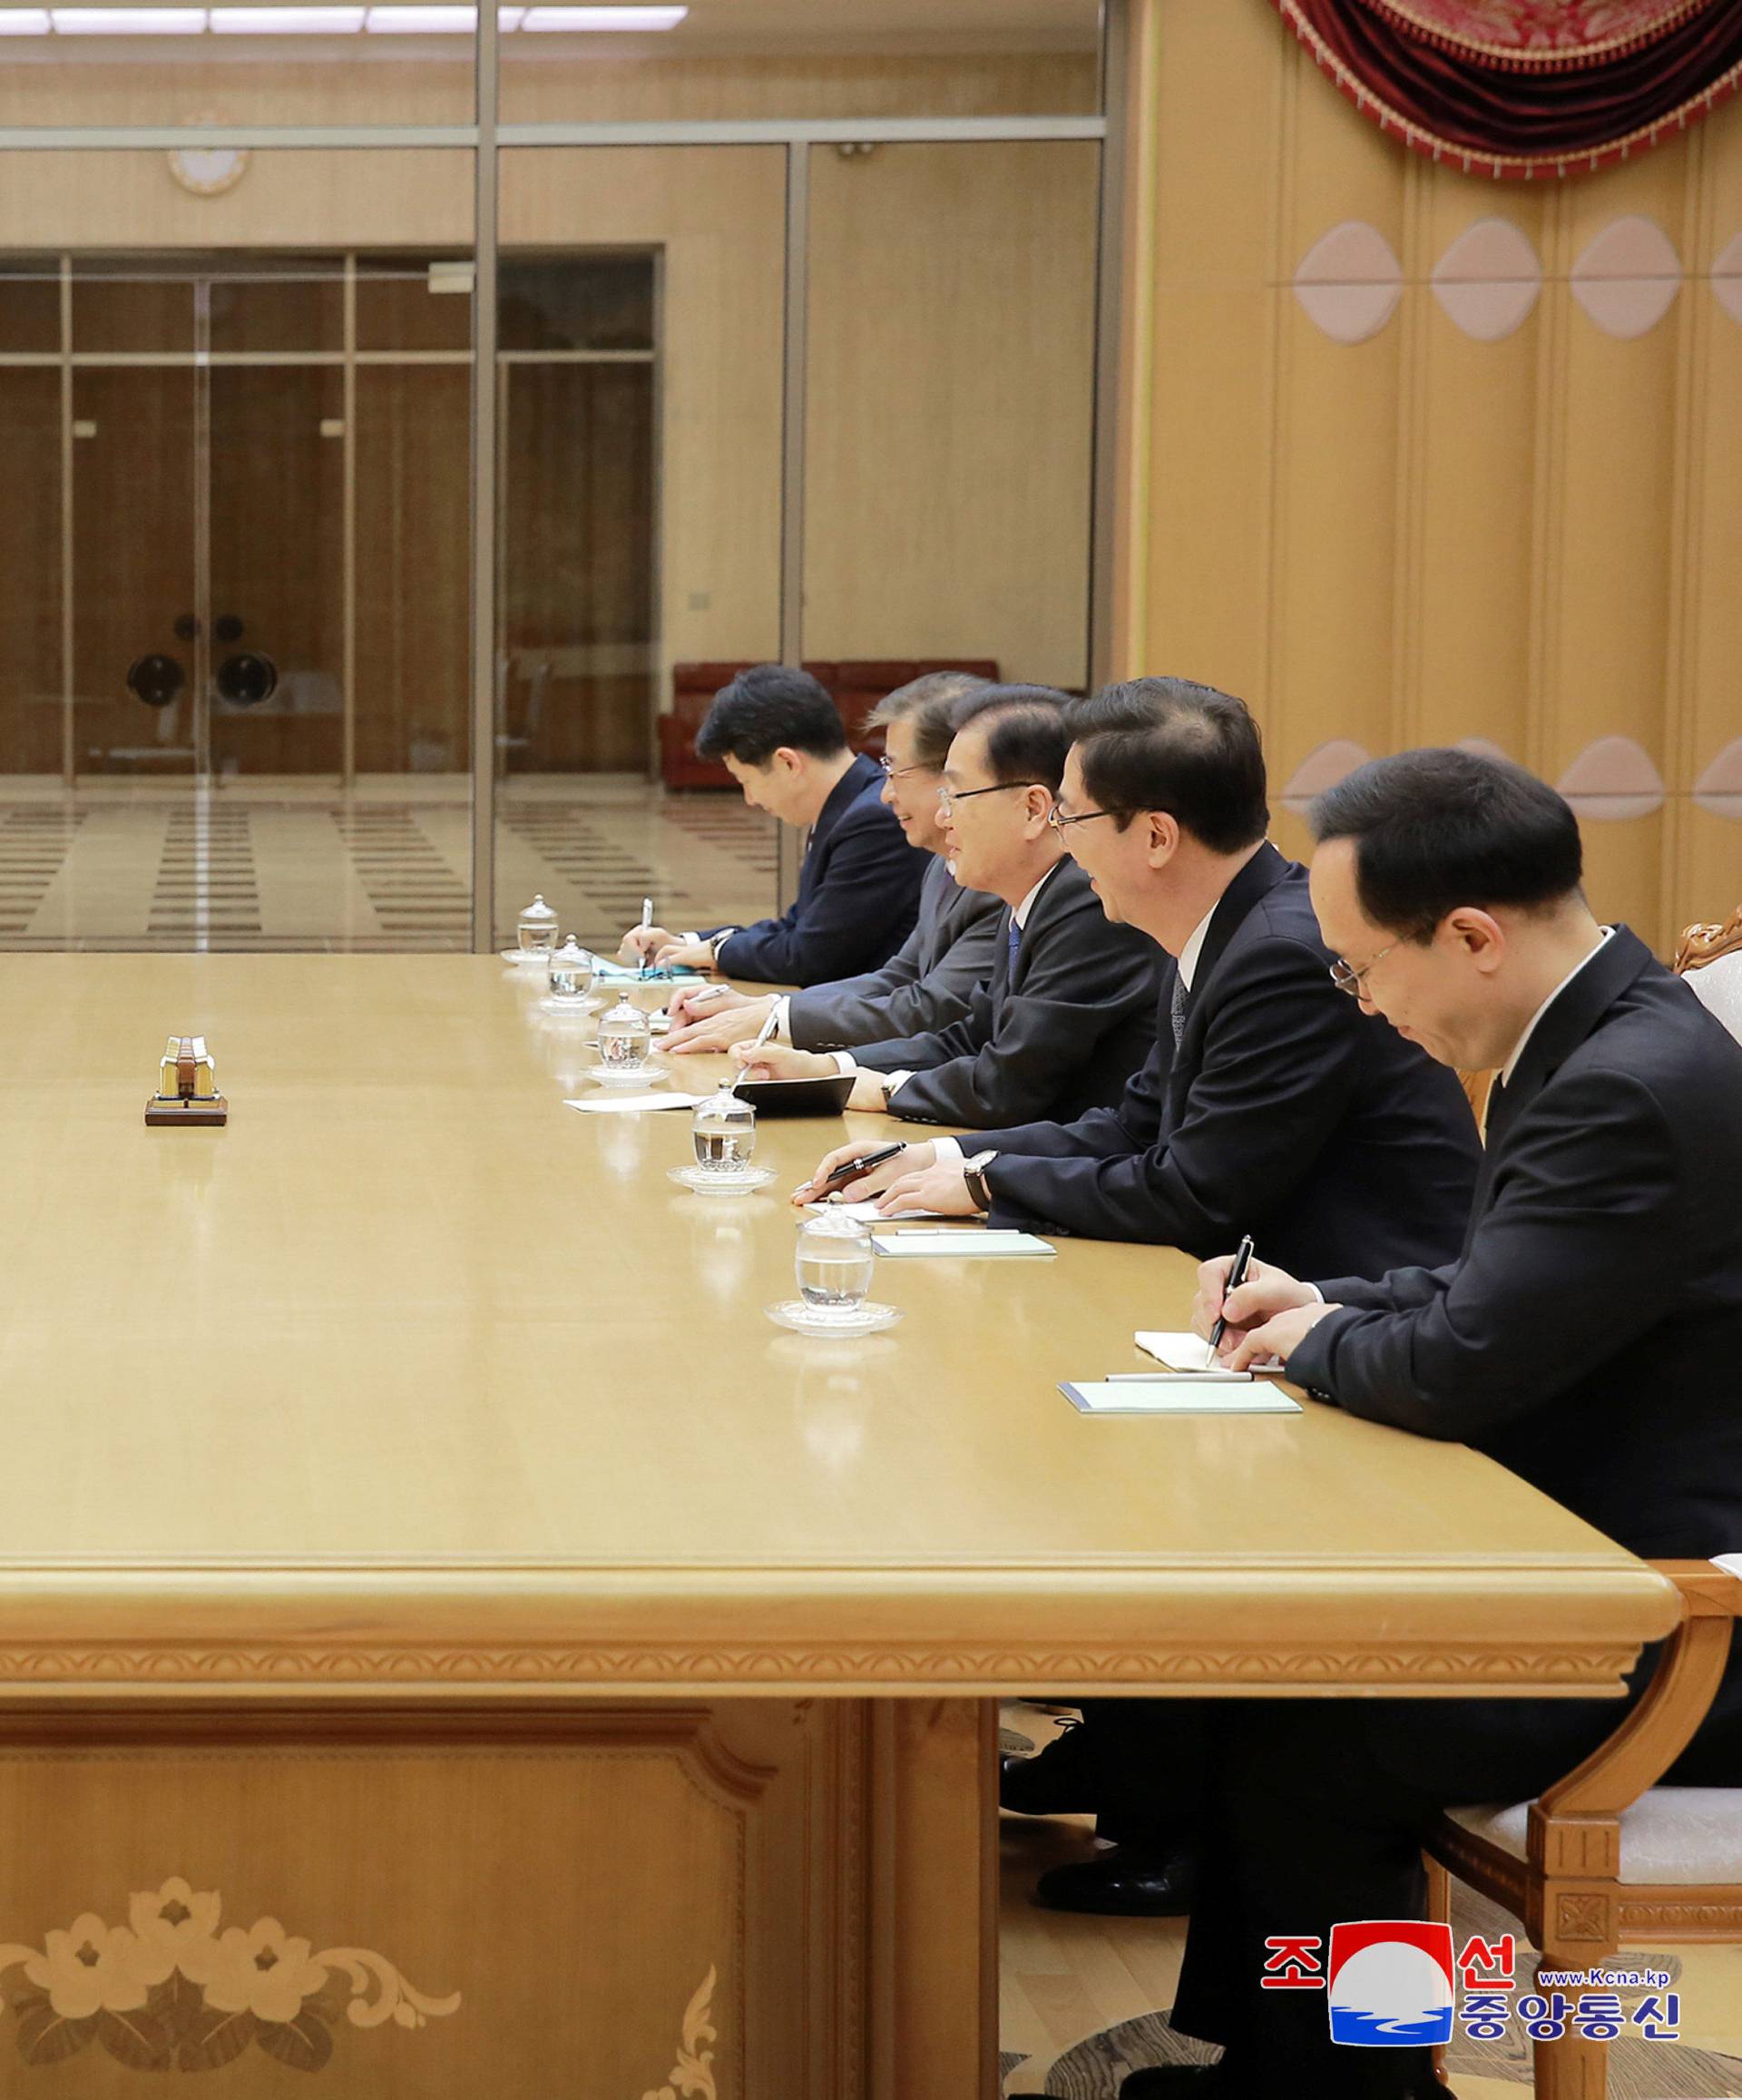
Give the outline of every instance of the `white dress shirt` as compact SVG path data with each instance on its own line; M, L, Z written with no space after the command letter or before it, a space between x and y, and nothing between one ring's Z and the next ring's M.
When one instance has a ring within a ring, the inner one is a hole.
M1062 861L1054 863L1014 908L1013 917L1018 931L1024 930L1028 918L1042 888ZM844 1075L854 1074L861 1069L850 1052L837 1051L831 1053L839 1072ZM888 1074L886 1090L886 1100L892 1099L899 1089L913 1075L910 1069ZM941 1139L938 1158L945 1156L941 1147L954 1143L954 1140ZM960 1147L956 1146L953 1156L961 1157Z
M1178 959L1179 976L1189 992L1191 987L1193 976L1202 950L1215 907L1213 906L1189 937ZM960 1163L965 1156L960 1142L954 1137L943 1136L934 1141L935 1163ZM1020 926L1038 889L1038 884L1019 909L1017 919Z

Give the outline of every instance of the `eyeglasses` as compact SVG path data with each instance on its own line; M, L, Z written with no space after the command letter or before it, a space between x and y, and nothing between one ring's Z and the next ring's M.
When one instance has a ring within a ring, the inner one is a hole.
M1366 964L1356 969L1340 957L1330 965L1329 975L1338 989L1354 997L1363 996L1365 980L1374 967L1400 943L1394 942L1370 958Z
M1065 814L1062 805L1055 803L1046 816L1048 823L1056 831L1062 834L1066 828L1101 818L1124 816L1130 814L1122 810L1092 810L1078 814Z
M992 786L970 790L954 790L946 785L940 785L937 790L937 798L941 808L946 814L955 803L990 793L1037 787L1046 788L1048 784L1032 780L1009 782L996 783Z
M899 779L915 773L933 771L934 768L915 764L900 767L895 766L886 755L878 756L877 762L886 779Z

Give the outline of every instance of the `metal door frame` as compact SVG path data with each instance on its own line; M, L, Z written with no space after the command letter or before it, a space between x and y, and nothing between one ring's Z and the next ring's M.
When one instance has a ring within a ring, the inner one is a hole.
M500 28L494 7L479 9L475 42L476 121L468 124L416 125L0 127L0 151L179 150L201 146L291 150L444 147L475 153L475 291L473 315L471 761L472 947L482 954L494 949L496 735L499 713L495 609L499 530L495 368L500 154L504 148L778 144L787 154L786 256L788 293L783 376L781 649L794 662L802 653L804 397L802 289L808 261L805 156L814 144L1081 140L1101 143L1101 201L1098 238L1097 366L1089 579L1091 682L1105 673L1111 634L1112 465L1111 380L1121 291L1118 228L1123 168L1122 111L1128 0L1101 0L1101 114L1088 115L539 123L499 122Z

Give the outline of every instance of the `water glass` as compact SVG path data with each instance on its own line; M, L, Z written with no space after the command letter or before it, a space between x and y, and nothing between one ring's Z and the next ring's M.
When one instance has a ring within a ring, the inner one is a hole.
M693 1111L691 1122L692 1144L697 1165L707 1173L739 1173L749 1166L756 1146L756 1111L751 1104L740 1098L728 1083L714 1094L702 1100Z
M872 1288L876 1257L869 1226L862 1222L823 1212L806 1219L798 1231L795 1273L801 1299L815 1317L850 1319L860 1311Z
M597 1044L601 1069L609 1074L627 1075L641 1072L647 1061L651 1044L651 1033L646 1016L626 998L621 998L601 1018L598 1028Z
M558 934L558 914L545 903L541 894L536 896L533 903L523 910L517 918L517 941L520 950L528 953L548 953L556 947Z
M583 1006L592 982L593 959L590 952L581 947L572 934L563 947L552 952L548 967L549 992L553 1001Z

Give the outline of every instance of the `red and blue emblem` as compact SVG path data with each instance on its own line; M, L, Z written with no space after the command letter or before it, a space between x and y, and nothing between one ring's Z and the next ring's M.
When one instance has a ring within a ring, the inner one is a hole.
M1454 2006L1453 1936L1450 1926L1413 1920L1373 1920L1334 1924L1330 1936L1328 1997L1331 2038L1335 2043L1363 2046L1423 2046L1452 2040Z

